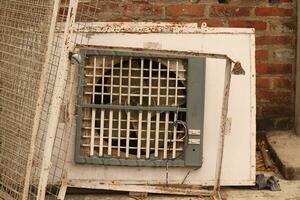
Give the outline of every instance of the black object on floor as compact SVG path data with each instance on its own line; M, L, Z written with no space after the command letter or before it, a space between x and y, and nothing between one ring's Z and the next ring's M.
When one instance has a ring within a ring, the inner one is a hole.
M276 191L281 191L281 190L280 186L279 181L276 177L272 176L266 176L263 174L257 174L256 177L256 186L258 190L269 189L267 190Z

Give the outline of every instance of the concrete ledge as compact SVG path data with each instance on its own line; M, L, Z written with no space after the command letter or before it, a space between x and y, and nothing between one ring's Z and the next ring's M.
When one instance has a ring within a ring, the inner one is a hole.
M295 135L296 134L292 131L271 131L266 134L267 141L269 145L271 153L271 155L278 167L284 178L290 180L300 180L300 137Z

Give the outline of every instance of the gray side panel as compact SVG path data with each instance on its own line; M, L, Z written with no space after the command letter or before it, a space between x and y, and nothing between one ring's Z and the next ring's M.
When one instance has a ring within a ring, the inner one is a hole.
M78 86L78 95L76 111L76 128L75 147L75 160L76 162L80 162L80 155L81 137L82 119L82 110L84 90L84 81L85 83L84 77L84 73L85 59L84 62L77 67L79 67L78 74L79 72L78 81L79 79ZM82 52L82 56L85 56Z
M187 109L188 109L187 113L188 135L185 142L185 166L192 167L201 167L203 160L203 135L204 113L205 87L205 72L206 58L189 58L188 73L187 101Z

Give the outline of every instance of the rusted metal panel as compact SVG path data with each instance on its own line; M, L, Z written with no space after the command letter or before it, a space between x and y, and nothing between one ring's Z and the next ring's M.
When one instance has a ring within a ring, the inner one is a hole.
M98 45L78 45L76 46L78 49L82 48L87 49L92 51L93 49L96 51L99 49L108 51L112 51L116 50L130 52L144 52L142 53L148 56L155 55L160 54L158 55L164 56L164 55L168 56L189 57L187 56L194 57L203 57L212 58L223 59L228 60L233 63L237 63L239 67L234 70L239 72L233 74L243 74L245 73L239 61L235 61L227 55L225 54L207 53L203 52L191 51L186 51L166 50L153 49L137 48L133 48L127 47L129 48L119 47L104 46Z
M164 22L160 23L148 22L97 22L95 23L77 23L74 31L78 33L205 33L209 34L214 33L226 33L230 34L243 33L247 33L249 34L254 33L254 29L236 28L215 28L207 27L206 23L203 23L199 28L197 23L174 23L170 22L168 23Z
M88 33L98 33L102 32L109 33L138 33L171 32L177 33L184 32L189 32L198 30L197 23L176 23L168 22L170 23L164 22L159 23L149 22L112 22L114 23L101 22L85 23L77 22L74 30L75 32Z

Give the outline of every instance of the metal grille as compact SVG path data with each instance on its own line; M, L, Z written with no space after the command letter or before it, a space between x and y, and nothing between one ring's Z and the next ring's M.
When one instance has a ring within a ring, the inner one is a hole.
M82 124L81 135L80 154L84 156L97 157L107 157L125 159L149 159L153 160L182 159L184 148L184 140L186 133L186 101L187 71L186 73L187 60L183 59L169 58L151 58L128 56L89 56L84 67L83 104L81 124Z

